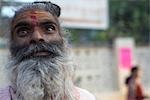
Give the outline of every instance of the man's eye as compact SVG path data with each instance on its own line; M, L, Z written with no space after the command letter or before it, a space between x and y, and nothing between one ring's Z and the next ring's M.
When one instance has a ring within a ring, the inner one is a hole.
M51 25L47 25L46 24L45 29L47 32L51 32L55 31L55 26Z
M20 37L24 37L28 36L30 32L29 31L29 30L25 28L22 28L17 30L17 35Z

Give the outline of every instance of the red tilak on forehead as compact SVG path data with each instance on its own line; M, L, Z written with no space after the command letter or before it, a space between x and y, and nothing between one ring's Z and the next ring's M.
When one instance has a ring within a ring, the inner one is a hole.
M35 11L31 11L30 17L32 20L33 25L35 25L35 27L38 23L37 17L37 13Z

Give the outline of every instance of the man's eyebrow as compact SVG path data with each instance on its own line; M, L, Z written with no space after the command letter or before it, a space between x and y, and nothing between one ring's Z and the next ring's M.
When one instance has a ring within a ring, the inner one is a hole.
M21 26L30 26L30 24L29 23L24 21L25 22L20 22L15 25L14 28L14 29Z
M55 22L50 20L45 20L39 23L40 25L47 24L53 24L57 26L59 25Z

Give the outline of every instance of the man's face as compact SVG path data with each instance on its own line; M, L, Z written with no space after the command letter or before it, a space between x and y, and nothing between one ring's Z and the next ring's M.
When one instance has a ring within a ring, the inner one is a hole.
M22 45L29 45L33 43L35 43L41 41L41 42L43 41L49 43L47 42L60 41L61 39L59 25L58 20L51 14L47 12L43 11L27 11L21 14L16 17L14 22L12 26L12 39L16 44L21 46Z
M59 23L57 17L56 17L49 13L45 11L39 11L33 10L35 11L30 10L28 11L27 11L18 15L15 19L12 24L12 32L11 37L12 43L11 47L14 48L11 53L16 56L16 53L20 51L20 50L24 50L21 54L29 57L34 56L46 56L50 54L50 50L48 53L48 50L43 48L43 47L47 47L44 45L42 46L42 43L46 44L53 43L61 44L63 40L60 34L60 28ZM27 49L31 50L30 49L30 47L31 47L34 46L33 50L29 53L23 54L24 52L25 50L27 53ZM37 48L36 45L40 45L37 47L43 46L39 49ZM26 47L26 50L24 49L21 47Z

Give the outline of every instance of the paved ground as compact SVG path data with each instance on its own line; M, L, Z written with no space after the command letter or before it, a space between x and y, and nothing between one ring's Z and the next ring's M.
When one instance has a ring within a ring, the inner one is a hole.
M125 98L125 94L117 92L112 92L114 93L95 93L94 95L96 96L96 100L127 100ZM145 92L148 93L146 94L150 95L150 90ZM146 100L150 100L150 98L148 99L144 99Z

